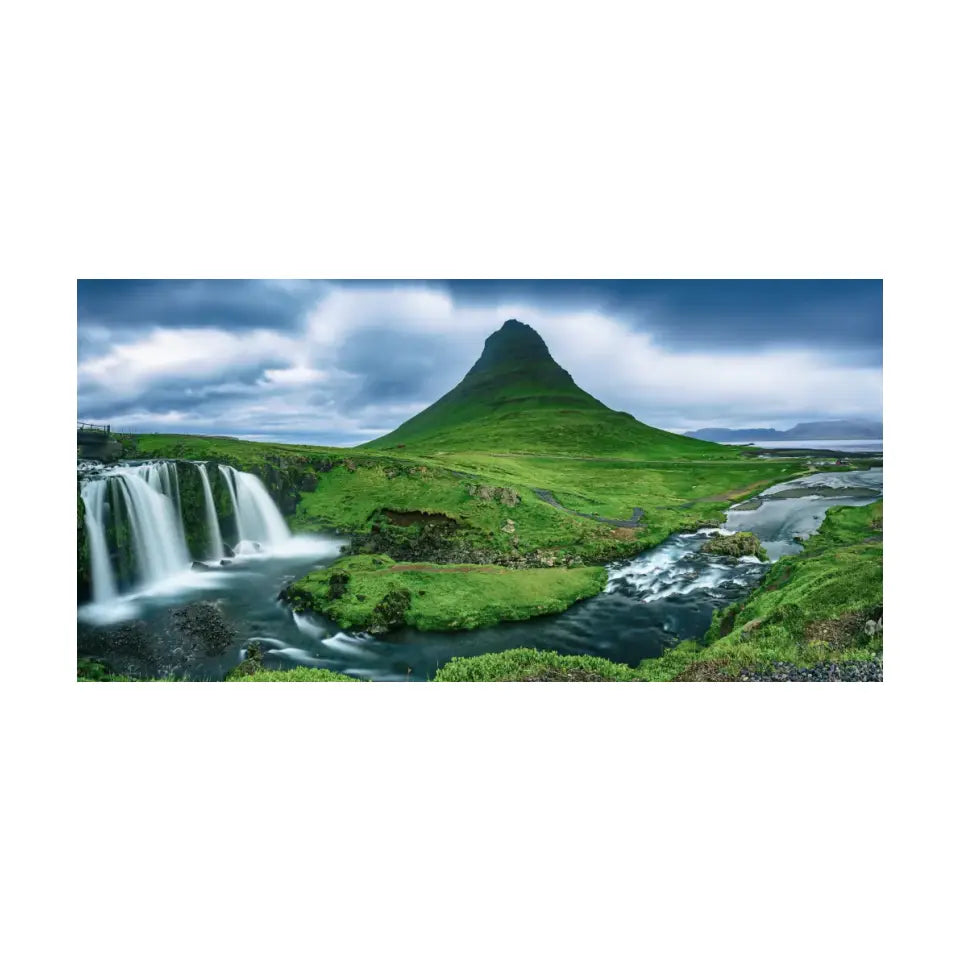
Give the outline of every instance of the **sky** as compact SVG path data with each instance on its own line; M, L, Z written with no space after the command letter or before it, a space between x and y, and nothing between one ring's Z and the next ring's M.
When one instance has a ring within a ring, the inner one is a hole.
M679 432L710 426L787 428L800 421L846 418L882 419L882 282L878 280L789 281L421 280L339 281L303 280L78 280L78 419L109 423L117 430L225 435L249 439L351 446L387 433L457 384L480 354L485 339L511 317L532 325L576 383L615 410L624 410L650 425Z

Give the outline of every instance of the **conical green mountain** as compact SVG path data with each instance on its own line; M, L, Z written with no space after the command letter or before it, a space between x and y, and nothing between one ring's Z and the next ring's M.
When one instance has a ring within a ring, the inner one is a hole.
M460 383L440 399L390 433L363 446L380 449L403 447L425 453L466 450L520 453L560 453L584 456L638 456L654 458L701 458L722 455L730 449L649 427L625 412L615 412L577 386L570 374L556 363L539 334L531 327L512 318L486 340L481 356Z

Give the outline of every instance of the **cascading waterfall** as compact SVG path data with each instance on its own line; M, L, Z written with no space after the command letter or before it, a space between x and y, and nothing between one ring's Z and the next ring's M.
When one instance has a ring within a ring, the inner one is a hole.
M105 532L106 526L106 501L107 483L103 481L94 481L85 485L80 492L84 507L84 518L89 552L92 584L92 595L94 603L102 603L113 599L116 595L116 585L112 570Z
M199 462L194 464L199 471L204 495L204 504L205 520L208 536L208 559L219 560L223 555L223 543L221 531L212 493L212 489L205 463Z
M242 543L258 543L262 545L277 546L290 539L291 534L281 514L261 481L253 474L239 471L230 466L220 464L219 468L227 483L235 512L238 540Z
M155 465L150 464L139 467L121 468L102 482L118 484L130 526L132 543L142 584L147 585L167 578L187 567L190 563L180 512L175 506L171 493L163 492L164 483L172 493L169 470L157 471Z
M120 591L131 587L146 588L189 570L191 559L183 522L180 485L176 462L165 461L112 467L84 481L80 493L85 508L85 525L90 559L91 591L94 603L104 603L118 598ZM286 545L292 536L283 518L262 482L255 475L218 465L230 494L237 531L239 553ZM204 463L194 463L201 475L209 559L223 558L223 540L209 476ZM130 564L116 563L112 551L128 551L132 562L133 582L122 574ZM126 533L119 535L125 520Z

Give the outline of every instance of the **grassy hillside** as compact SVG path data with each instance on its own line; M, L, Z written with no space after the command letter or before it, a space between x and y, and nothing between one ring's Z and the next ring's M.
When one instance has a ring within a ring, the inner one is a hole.
M365 445L372 449L406 449L422 453L474 450L509 452L564 452L582 456L642 455L651 458L735 458L738 451L648 427L627 413L613 411L577 386L570 375L554 361L541 337L528 326L511 319L487 339L481 357L455 389L387 435Z

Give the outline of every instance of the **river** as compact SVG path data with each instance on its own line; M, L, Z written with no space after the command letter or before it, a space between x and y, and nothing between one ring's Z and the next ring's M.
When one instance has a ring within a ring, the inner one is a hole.
M570 654L592 654L631 664L656 655L680 640L703 635L715 610L740 599L760 581L769 566L751 557L735 560L698 553L712 531L677 534L631 560L610 565L606 591L557 615L466 632L424 633L405 628L380 637L344 632L322 617L297 615L277 598L282 588L311 569L327 565L337 557L344 540L331 536L283 535L256 485L242 475L230 478L232 492L240 490L240 510L249 529L256 529L266 542L249 542L227 565L212 569L175 571L138 590L118 590L78 609L78 653L102 658L115 668L152 675L172 674L198 680L218 680L239 662L252 639L261 642L266 667L281 668L299 665L323 667L370 680L426 681L448 659L529 646ZM772 559L803 549L795 538L808 536L818 528L829 506L867 504L882 495L883 468L811 475L773 487L729 511L723 528L728 532L748 530L757 534ZM213 655L184 646L170 622L171 611L198 599L212 599L238 633L225 649ZM120 491L142 481L159 493L170 480L145 466L116 468L114 484ZM156 500L137 490L145 509L153 510L158 526L172 522ZM85 490L84 500L100 510L109 488ZM165 533L177 558L181 535L172 527Z

